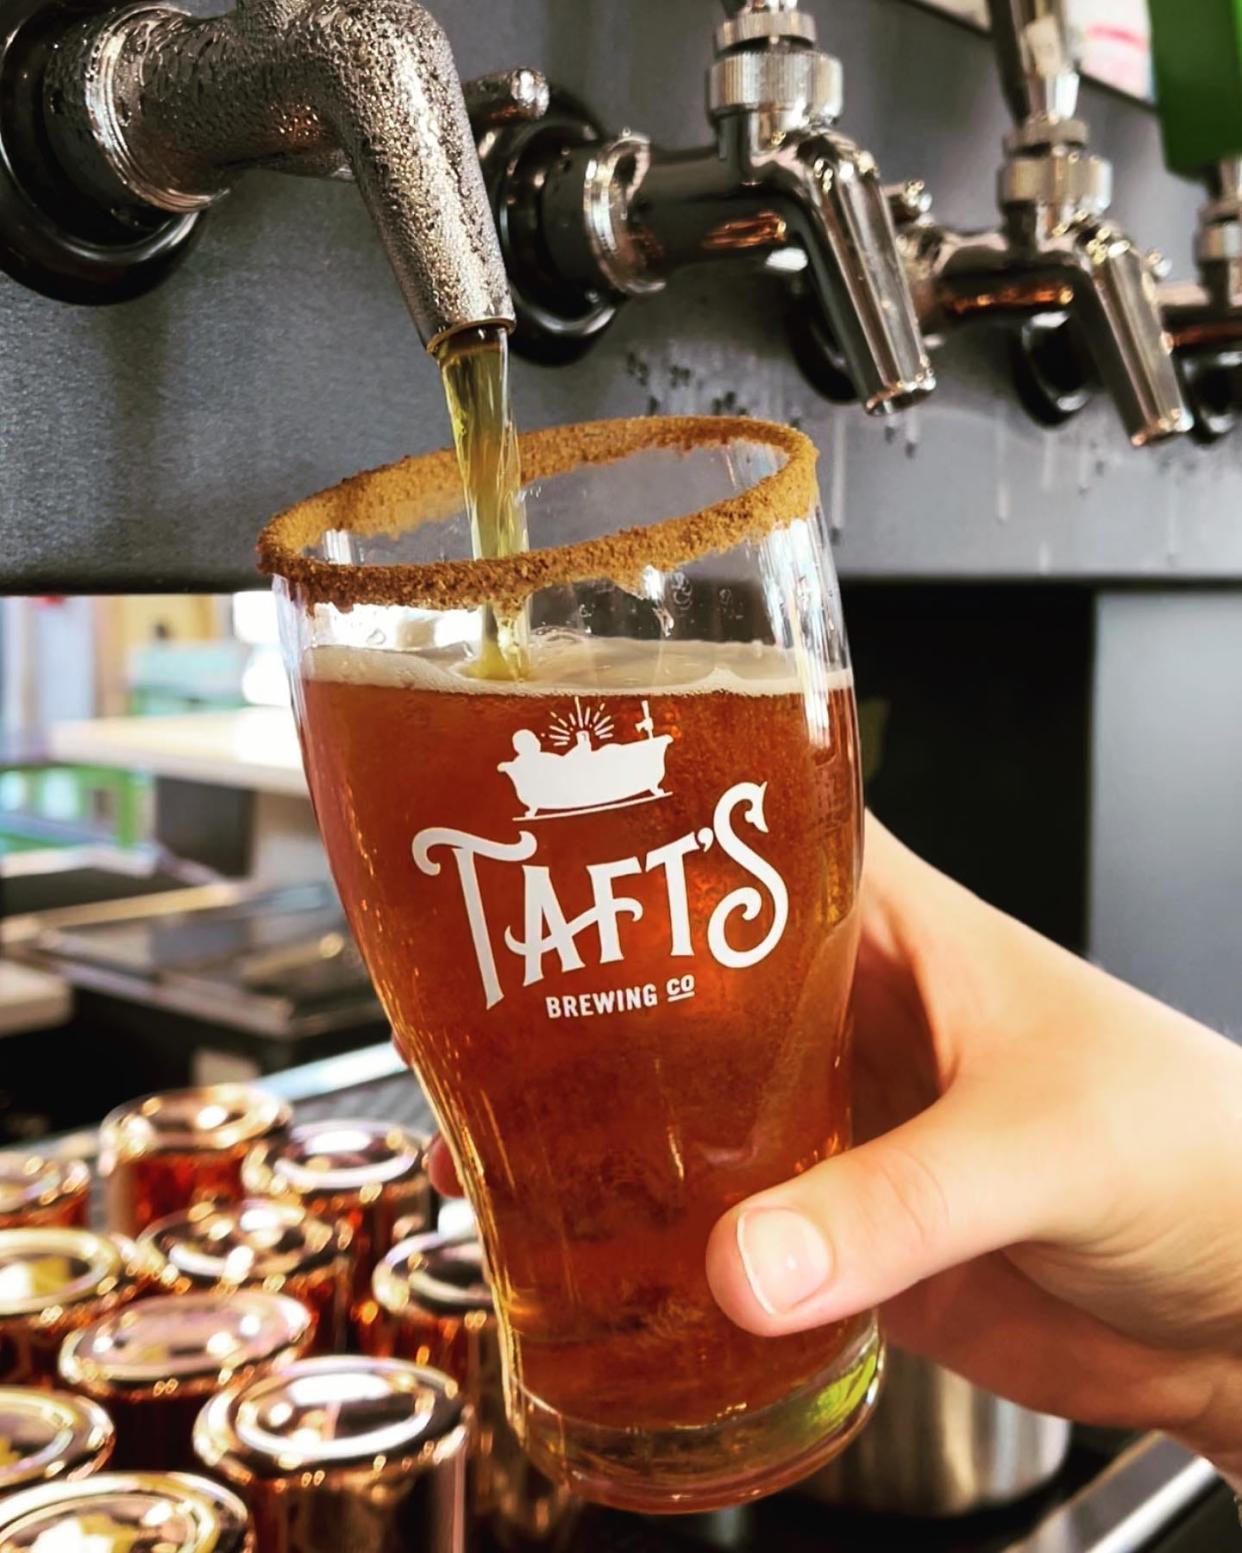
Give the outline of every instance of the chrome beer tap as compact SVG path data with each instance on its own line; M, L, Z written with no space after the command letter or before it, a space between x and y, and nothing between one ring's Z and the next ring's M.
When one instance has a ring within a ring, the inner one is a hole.
M475 136L500 123L536 116L547 107L546 86L533 71L515 71L462 88L446 37L428 12L410 0L238 0L234 11L203 19L145 0L91 10L60 0L3 0L6 25L0 46L0 262L15 276L54 296L85 302L124 299L156 283L187 245L201 217L247 169L257 167L356 180L378 230L414 321L429 349L459 328L513 321L506 277L475 149Z
M1199 441L1213 442L1232 429L1242 405L1242 158L1230 157L1214 165L1205 176L1209 200L1200 208L1194 250L1198 282L1169 282L1160 287L1160 297L1166 328L1171 337L1195 419L1194 434Z
M907 185L892 194L920 320L930 337L971 321L998 320L1013 327L1018 386L1030 410L1049 423L1062 420L1085 404L1093 376L1109 391L1132 443L1144 445L1188 430L1192 420L1181 391L1157 290L1161 263L1105 218L1111 195L1111 166L1087 151L1087 126L1076 116L1079 76L1062 0L988 0L1003 89L1016 126L1007 137L999 182L1000 224L989 232L960 232L937 223L922 185Z
M554 93L551 113L540 123L486 136L480 146L518 311L518 344L545 358L564 359L579 352L610 323L622 301L659 290L686 265L727 260L771 261L800 272L814 330L842 366L865 409L880 414L910 406L933 390L934 378L905 276L891 213L873 158L835 128L842 106L842 70L836 59L817 48L815 21L791 0L726 0L727 19L717 28L715 58L708 75L708 113L716 135L711 144L690 150L659 149L640 133L608 136L579 103Z

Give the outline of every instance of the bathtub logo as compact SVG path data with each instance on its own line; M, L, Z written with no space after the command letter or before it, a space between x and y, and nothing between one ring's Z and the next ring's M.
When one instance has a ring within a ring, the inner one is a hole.
M524 727L513 734L513 757L500 763L497 769L508 777L525 811L518 819L549 819L649 802L668 796L664 786L666 753L673 737L668 734L656 735L648 701L641 701L642 717L634 725L638 738L614 743L614 721L602 705L585 704L575 696L573 713L553 713L547 738L553 749L545 749L536 733Z

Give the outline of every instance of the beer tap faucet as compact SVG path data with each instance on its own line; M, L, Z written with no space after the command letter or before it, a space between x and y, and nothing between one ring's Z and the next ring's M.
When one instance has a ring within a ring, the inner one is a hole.
M1211 443L1232 429L1242 405L1242 158L1229 156L1210 168L1205 177L1208 199L1199 212L1194 252L1198 278L1196 282L1166 282L1159 290L1166 328L1172 341L1195 419L1195 439Z
M904 271L891 213L874 159L835 127L842 108L842 70L837 60L817 47L815 21L792 0L727 0L708 77L708 110L716 138L706 146L685 150L660 149L639 132L608 136L580 104L554 93L552 110L542 122L487 136L480 147L516 301L519 345L544 358L565 359L579 352L609 324L623 301L660 290L686 265L725 260L773 261L785 270L800 271L817 330L841 364L866 411L881 414L913 405L931 391L935 382Z
M1199 208L1194 247L1196 281L1164 283L1160 293L1165 321L1195 418L1195 439L1212 443L1231 429L1242 406L1242 46L1230 0L1208 0L1195 7L1193 25L1188 26L1186 8L1177 0L1151 0L1150 13L1153 69L1166 166L1171 173L1206 185L1207 201Z
M1161 263L1105 218L1111 195L1111 166L1087 151L1087 125L1076 116L1079 77L1063 0L988 0L1002 84L1015 126L1007 138L999 180L1000 224L981 233L958 232L935 221L922 185L908 185L892 194L923 329L934 336L980 318L1001 321L1014 327L1019 388L1029 409L1048 422L1063 420L1085 403L1093 376L1110 392L1131 443L1145 445L1188 430L1192 420L1181 391L1157 290Z
M512 323L511 299L475 147L475 137L498 123L537 116L547 107L546 85L533 71L515 71L462 88L446 37L428 12L410 0L239 0L230 13L195 19L174 6L141 0L89 10L69 0L1 0L6 24L0 39L0 265L49 295L84 302L123 300L157 283L187 246L203 214L250 167L355 179L378 230L410 312L428 348L462 327Z

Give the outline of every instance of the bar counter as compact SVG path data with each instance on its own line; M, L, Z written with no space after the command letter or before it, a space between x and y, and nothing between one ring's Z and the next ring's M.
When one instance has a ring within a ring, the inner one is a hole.
M745 1508L692 1517L647 1518L585 1506L568 1540L557 1545L556 1553L682 1553L698 1547L734 1553L1070 1553L1224 1553L1240 1535L1233 1498L1206 1465L1159 1436L1135 1442L1103 1431L1079 1430L1065 1468L1050 1487L1011 1507L940 1521L851 1513L787 1493ZM265 1078L264 1087L291 1103L296 1122L330 1118L379 1118L425 1133L434 1127L430 1108L418 1084L389 1046L374 1046Z

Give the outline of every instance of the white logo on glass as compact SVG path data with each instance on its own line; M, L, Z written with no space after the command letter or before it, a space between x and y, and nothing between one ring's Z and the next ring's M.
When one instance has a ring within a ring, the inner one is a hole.
M613 743L613 719L601 705L584 704L575 696L573 714L552 714L548 742L556 748L546 750L532 729L519 729L513 736L513 756L497 766L510 780L520 801L526 806L522 819L551 818L628 806L663 798L666 754L673 737L667 734L656 735L648 701L641 701L642 717L634 726L639 738Z
M569 916L549 865L538 861L539 839L526 829L511 843L440 825L424 828L412 840L413 863L429 877L441 874L440 850L452 854L487 1009L505 998L496 940L521 963L524 988L543 982L550 964L563 975L626 960L625 924L641 922L652 902L624 893L620 881L647 875L662 880L666 954L672 960L692 959L698 951L688 875L698 859L716 849L739 869L744 881L727 890L704 915L706 949L717 965L740 970L763 962L781 941L789 918L789 894L779 871L748 842L742 825L757 839L768 834L767 784L743 781L732 784L715 802L709 824L700 823L660 845L629 856L583 863L590 891L590 905ZM641 700L642 717L632 725L639 737L613 743L613 719L603 707L575 699L573 713L552 715L548 751L530 729L519 729L513 737L514 755L496 768L510 780L526 810L521 820L549 819L651 802L669 796L663 785L671 734L656 735L648 701ZM521 923L497 924L488 919L480 864L521 867L523 904ZM764 914L769 920L760 941L740 946L731 935L735 922L755 923ZM613 990L643 994L636 1006L652 1006L644 987Z

